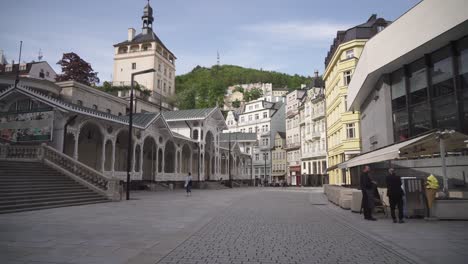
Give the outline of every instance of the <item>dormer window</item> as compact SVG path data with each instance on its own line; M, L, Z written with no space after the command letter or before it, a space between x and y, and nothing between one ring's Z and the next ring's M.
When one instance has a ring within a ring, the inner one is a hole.
M83 102L81 100L77 100L77 105L82 106L83 106Z
M354 50L352 49L348 50L346 52L346 59L350 59L354 57Z
M39 75L40 78L45 78L45 74L43 69L41 69Z
M377 32L381 32L385 27L381 25L379 26L377 26Z

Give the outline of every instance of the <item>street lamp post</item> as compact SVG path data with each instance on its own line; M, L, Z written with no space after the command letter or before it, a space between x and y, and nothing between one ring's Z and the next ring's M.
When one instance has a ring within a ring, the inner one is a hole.
M267 153L263 153L264 157L264 184L267 180L267 174L266 165L267 157Z
M132 145L133 145L132 139L133 121L133 100L134 80L134 76L154 72L156 71L153 69L149 69L147 70L136 72L131 74L131 86L130 95L129 128L129 133L127 155L127 174L126 195L126 200L130 200L130 172L131 162L133 155Z
M232 188L232 183L231 166L231 132L229 132L229 139L228 143L229 143L228 149L229 147L228 156L228 163L229 179L229 188Z
M449 196L448 187L448 182L446 166L446 152L445 139L449 138L455 131L451 130L443 130L445 131L440 131L436 132L436 137L439 141L439 148L441 159L442 167L443 181L444 185L443 190L447 198Z

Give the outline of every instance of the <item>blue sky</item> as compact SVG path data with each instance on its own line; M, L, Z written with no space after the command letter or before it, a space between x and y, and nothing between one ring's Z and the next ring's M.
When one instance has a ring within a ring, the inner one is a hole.
M197 65L210 66L216 63L216 55L219 50L222 64L231 64L260 69L273 70L293 74L311 75L316 68L322 73L324 69L324 59L337 30L345 29L364 22L374 13L389 20L394 20L420 1L418 0L288 0L159 0L151 0L155 16L154 30L170 50L177 56L176 67L178 75L188 72ZM36 60L40 48L45 58L59 73L61 69L54 64L61 58L62 53L73 51L91 64L102 81L111 79L113 63L113 44L126 40L128 27L132 27L141 32L141 14L147 0L8 0L1 3L0 14L0 49L4 50L9 61L18 59L19 41L23 40L23 60L27 61Z

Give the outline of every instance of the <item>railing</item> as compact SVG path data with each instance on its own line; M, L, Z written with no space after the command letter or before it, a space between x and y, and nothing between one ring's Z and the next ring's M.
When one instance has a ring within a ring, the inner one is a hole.
M287 114L287 118L294 116L298 114L298 110L296 108L295 110L291 110L287 111L286 116Z
M90 188L99 193L113 200L117 200L120 195L119 192L119 183L117 179L106 177L101 173L74 159L64 154L45 144L38 146L14 146L8 145L0 146L0 159L11 160L35 160L47 163L56 169L66 174Z
M300 148L301 144L300 146L300 143L289 143L288 145L287 143L285 149L293 149Z
M41 146L22 146L18 145L16 146L6 145L2 145L4 146L0 146L0 159L4 159L29 160L39 160L40 158L42 149Z
M48 146L43 146L44 151L43 158L49 161L63 169L68 171L79 177L89 183L97 187L102 190L107 191L108 189L108 184L109 180L102 174L87 166L81 163L77 163L75 160L68 156L63 154Z
M314 112L311 116L312 120L319 119L317 118L325 117L325 112L323 111L316 111L318 112Z

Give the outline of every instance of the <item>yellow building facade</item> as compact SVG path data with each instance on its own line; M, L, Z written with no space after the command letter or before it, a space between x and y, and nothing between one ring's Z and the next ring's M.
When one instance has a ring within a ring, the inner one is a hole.
M325 60L326 68L323 77L325 84L326 118L327 149L329 184L343 185L351 183L350 175L349 171L337 169L337 165L361 153L361 143L359 122L360 118L359 112L352 112L346 111L347 107L347 101L348 87L357 64L365 44L369 38L381 31L388 23L385 19L375 17L373 14L366 23L344 31L340 31L335 39L330 51Z

